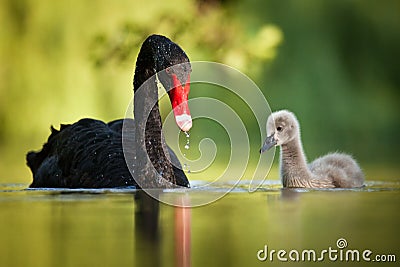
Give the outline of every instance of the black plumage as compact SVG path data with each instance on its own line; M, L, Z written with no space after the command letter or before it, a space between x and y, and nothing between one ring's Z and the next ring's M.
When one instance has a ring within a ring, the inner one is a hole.
M176 185L189 187L189 183L176 156L170 148L166 146L162 133L162 125L158 107L158 98L156 82L154 74L177 64L184 63L186 67L174 71L178 77L187 77L191 71L188 57L180 47L164 36L151 35L143 43L137 59L134 80L135 101L134 106L135 120L127 119L118 120L107 123L93 119L82 119L72 125L61 125L60 131L51 127L51 134L41 151L28 153L26 158L33 175L33 181L30 187L83 188L98 188L132 186L153 188L160 187L172 187ZM169 76L163 72L159 78L165 88L173 88Z

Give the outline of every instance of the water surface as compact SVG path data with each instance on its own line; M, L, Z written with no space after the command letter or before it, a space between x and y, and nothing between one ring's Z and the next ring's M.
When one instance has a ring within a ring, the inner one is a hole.
M187 209L170 206L154 201L142 192L132 189L96 190L25 190L26 184L4 184L0 186L0 266L59 266L259 266L278 266L284 263L276 258L260 261L256 254L267 246L268 250L284 250L288 253L292 250L314 250L318 253L324 249L338 249L336 240L343 238L348 244L343 250L356 249L360 251L371 250L374 255L396 255L397 264L400 259L399 222L400 182L368 182L366 188L346 190L292 190L282 189L277 181L267 181L262 188L253 193L248 193L246 183L241 184L220 200L206 206ZM162 197L178 198L187 203L194 199L205 197L218 191L221 187L211 187L204 190L190 190L184 193L160 192ZM351 264L363 266L376 265L383 266L396 266L393 262L365 262L361 260ZM326 256L323 262L324 266L350 264L342 260L332 261ZM305 266L321 264L311 261L299 261L296 265Z

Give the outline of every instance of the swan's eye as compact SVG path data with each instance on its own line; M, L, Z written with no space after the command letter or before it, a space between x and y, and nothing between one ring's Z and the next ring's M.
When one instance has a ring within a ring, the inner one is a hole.
M282 131L282 127L280 126L279 126L276 128L278 132L281 132Z
M167 74L171 74L171 68L169 67L168 66L165 70L165 71Z

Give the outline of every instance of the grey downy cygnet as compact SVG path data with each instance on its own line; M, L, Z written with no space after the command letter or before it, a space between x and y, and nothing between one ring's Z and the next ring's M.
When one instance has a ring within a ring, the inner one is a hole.
M267 137L260 151L261 153L275 146L280 146L280 175L284 187L307 188L347 188L362 187L364 183L364 175L361 169L355 160L350 155L339 153L331 153L321 157L308 164L304 153L300 137L300 129L298 121L292 112L286 110L283 110L272 113L268 118L267 123Z

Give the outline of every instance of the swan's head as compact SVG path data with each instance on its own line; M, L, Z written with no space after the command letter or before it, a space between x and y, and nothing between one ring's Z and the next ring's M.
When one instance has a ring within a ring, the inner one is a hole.
M187 102L190 89L190 83L191 65L188 57L181 47L164 36L153 35L148 38L154 43L153 47L155 59L156 70L160 81L168 93L175 117L175 120L179 128L183 131L187 131L191 129L192 125L192 120Z
M260 151L261 153L268 150L274 146L278 146L286 144L291 141L297 136L299 135L299 125L298 121L296 117L292 112L286 110L282 110L272 113L268 118L266 127L267 133L267 137Z
M156 74L158 79L168 93L170 98L174 113L176 122L179 128L183 131L188 131L192 126L192 121L187 103L190 86L190 81L191 67L189 59L183 49L166 37L154 34L149 36L143 43L140 50L136 63L134 82L134 91L138 90L144 82L151 78L154 78Z

